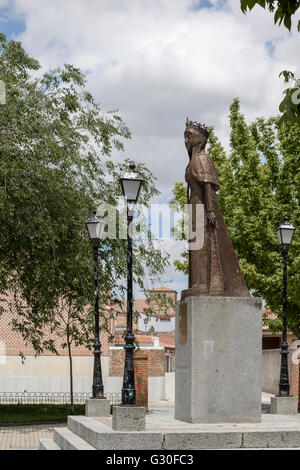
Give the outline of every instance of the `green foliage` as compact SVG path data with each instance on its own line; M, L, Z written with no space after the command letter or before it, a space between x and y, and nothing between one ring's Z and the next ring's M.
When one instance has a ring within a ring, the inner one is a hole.
M292 16L297 12L300 7L300 0L241 0L241 11L246 14L248 10L251 11L255 5L258 5L265 9L268 8L270 12L274 12L274 23L279 25L283 24L290 32L292 24ZM279 110L282 114L280 121L281 123L288 121L292 123L300 124L300 80L296 80L295 86L284 90L284 97L279 106ZM294 73L286 70L281 72L279 76L283 76L286 84L291 80L295 80ZM297 29L300 33L300 21L298 21Z
M300 127L287 122L279 125L279 118L264 119L260 117L248 126L240 111L239 100L235 99L230 108L230 151L226 153L213 131L210 136L208 152L213 159L219 176L221 186L217 196L247 284L253 295L263 297L274 313L281 315L282 307L282 256L277 244L275 230L287 214L294 226L300 227ZM300 234L296 231L288 258L288 321L290 327L300 338ZM176 183L176 194L171 202L174 208L176 199L181 205L185 192L184 184ZM176 263L177 269L187 273L187 254L185 258ZM278 329L278 320L273 326Z
M243 13L247 13L247 10L252 10L256 4L265 9L267 8L270 12L274 13L274 24L278 23L280 26L283 23L285 27L289 30L291 29L292 21L292 17L300 7L300 0L241 0L241 9ZM298 23L298 32L300 29L300 20Z
M300 124L300 80L296 80L294 74L290 71L282 71L279 76L283 75L285 83L287 83L291 80L294 81L294 87L288 88L283 92L284 98L280 104L279 109L282 114L281 118L281 122L285 121L289 121L293 123Z
M90 345L93 315L90 305L93 301L93 256L84 223L99 203L109 203L117 207L117 198L121 195L119 177L131 161L125 158L120 164L109 158L113 149L123 150L123 140L130 138L130 131L115 110L108 112L101 109L85 86L85 78L78 68L68 64L40 75L38 62L27 55L19 42L7 41L4 35L0 35L0 79L6 84L6 104L0 106L0 294L9 291L15 293L12 302L13 324L40 354L46 348L56 353L56 345L44 336L45 327L50 332L69 329L70 337L74 343ZM126 240L102 240L99 247L100 261L99 273L100 295L100 313L109 298L124 296L127 265ZM158 279L167 263L167 258L150 241L148 245L134 245L134 279L143 289L146 269L151 279ZM154 177L142 163L136 167L146 180L141 200L147 204L150 198L157 193ZM68 319L58 313L62 302L66 308ZM102 328L106 327L107 319L103 317ZM62 338L62 346L67 347L66 339Z
M15 404L8 405L0 405L0 424L24 424L47 423L67 422L67 418L70 413L70 405L65 404L63 405L53 405L49 404L37 405ZM74 405L76 415L85 415L85 405Z

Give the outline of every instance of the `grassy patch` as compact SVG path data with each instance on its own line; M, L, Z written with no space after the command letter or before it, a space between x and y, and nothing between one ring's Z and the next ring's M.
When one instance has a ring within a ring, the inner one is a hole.
M36 405L16 404L14 405L0 405L0 424L13 424L22 423L26 424L35 423L67 421L67 416L71 414L71 405ZM85 405L75 405L75 415L83 415L85 412Z

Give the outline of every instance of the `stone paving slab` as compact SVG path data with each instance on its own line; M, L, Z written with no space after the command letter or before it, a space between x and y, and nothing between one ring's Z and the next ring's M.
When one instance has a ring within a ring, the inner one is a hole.
M26 450L32 451L35 450L39 450L39 447L35 446L28 446L24 447L11 447L10 451L11 450L23 450L21 451Z
M18 448L22 448L39 447L40 439L51 439L53 436L53 428L60 426L65 426L65 423L60 425L42 425L26 426L22 426L0 427L0 450L12 450Z

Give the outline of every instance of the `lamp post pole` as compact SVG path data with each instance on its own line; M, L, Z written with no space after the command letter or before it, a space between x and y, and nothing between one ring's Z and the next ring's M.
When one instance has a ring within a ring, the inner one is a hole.
M133 296L132 260L132 240L130 232L130 228L133 217L130 213L129 209L127 207L127 330L125 338L125 361L123 382L122 395L122 404L127 405L136 405L136 395L134 371L134 365L133 356L135 348L134 342L135 338L133 333L132 324Z
M122 405L136 405L136 395L134 371L134 363L133 356L135 348L134 343L135 339L132 326L133 296L133 283L132 260L132 248L131 225L133 220L135 203L137 203L140 192L143 182L143 178L139 177L135 170L135 165L131 164L130 167L130 172L126 172L120 179L120 182L123 194L127 201L127 331L125 337L125 358L122 393Z
M288 368L288 355L289 353L287 339L287 262L288 250L292 240L295 230L292 224L289 223L288 217L284 217L283 223L277 228L276 232L279 246L281 247L283 259L283 322L282 333L281 356L280 383L279 381L279 397L288 397L290 394L289 373Z
M93 384L92 388L93 394L93 398L105 398L103 392L104 391L103 386L102 374L101 363L101 348L99 326L99 293L98 270L98 244L95 240L93 243L94 259L94 306L95 322L95 326L94 355L94 361Z
M287 333L287 311L286 307L287 289L287 258L288 250L287 246L282 248L283 260L283 329L282 333L281 356L281 368L280 375L279 392L279 396L289 396L290 390L289 380L288 365L288 358L289 350L288 352Z
M101 346L100 339L99 316L99 292L98 269L98 258L99 244L105 224L96 214L96 211L93 211L93 215L85 223L89 236L91 243L92 241L94 260L94 336L94 367L93 374L92 397L94 399L104 399L104 390L102 378L101 359Z

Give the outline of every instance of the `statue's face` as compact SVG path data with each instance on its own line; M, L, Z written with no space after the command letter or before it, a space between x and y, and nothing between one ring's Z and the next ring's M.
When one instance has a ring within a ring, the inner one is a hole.
M185 133L184 132L185 144L186 148L189 153L192 151L193 147L197 145L202 144L201 146L204 148L207 140L205 136L201 133L191 126L192 127L187 127Z

